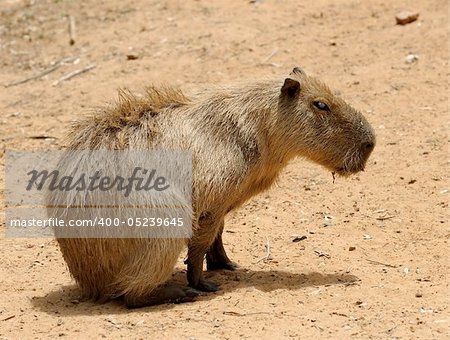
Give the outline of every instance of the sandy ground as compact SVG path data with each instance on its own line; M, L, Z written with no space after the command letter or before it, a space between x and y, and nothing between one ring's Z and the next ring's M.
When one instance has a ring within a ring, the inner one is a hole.
M11 87L0 86L0 185L3 199L5 150L54 149L60 147L68 123L95 107L114 99L119 86L141 91L145 85L166 83L180 86L188 93L207 84L256 79L276 75L284 78L295 64L323 80L364 113L376 130L378 143L365 172L347 179L338 178L334 185L330 173L316 165L298 159L288 166L277 185L228 217L224 239L231 258L242 266L235 272L212 272L206 276L221 284L221 292L203 296L192 304L160 306L129 311L117 302L100 305L81 301L54 239L0 239L0 339L39 338L178 338L201 339L226 338L406 338L441 339L449 337L449 188L448 41L449 13L447 0L385 1L380 0L252 1L127 1L5 0L0 2L0 82L4 85L23 79L57 65L48 75ZM419 20L406 26L395 25L395 14L404 8L420 12ZM76 44L69 44L67 15L76 19ZM96 67L67 81L57 82L62 76L92 64ZM272 261L260 261L268 239L271 247ZM183 280L185 270L180 260L176 276ZM409 64L404 61L410 52L420 59ZM291 242L295 235L308 237L303 241ZM4 217L2 213L0 232L4 232ZM128 61L127 54L138 58Z

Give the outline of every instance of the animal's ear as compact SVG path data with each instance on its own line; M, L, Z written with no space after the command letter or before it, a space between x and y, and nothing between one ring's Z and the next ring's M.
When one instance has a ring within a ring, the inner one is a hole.
M304 75L305 75L305 73L303 69L299 67L294 67L291 74Z
M292 98L296 97L299 94L300 90L300 85L299 81L290 78L286 78L283 85L281 89L281 93L286 96Z

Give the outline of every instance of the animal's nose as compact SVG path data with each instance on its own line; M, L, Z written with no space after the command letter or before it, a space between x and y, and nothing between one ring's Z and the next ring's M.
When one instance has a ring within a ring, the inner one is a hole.
M374 142L363 142L361 148L361 150L365 157L366 158L370 155L374 148Z
M364 142L362 145L363 149L366 150L372 151L374 147L374 143L372 142Z

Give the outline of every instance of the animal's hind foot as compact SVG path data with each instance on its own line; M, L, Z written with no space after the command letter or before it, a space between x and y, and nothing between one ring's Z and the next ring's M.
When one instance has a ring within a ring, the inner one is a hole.
M218 284L215 283L204 279L200 279L197 284L191 286L197 290L199 290L203 292L215 292L219 290L220 289Z
M222 237L220 233L216 239L207 252L206 256L207 270L211 271L212 270L219 270L223 269L233 271L239 266L230 260L227 255L222 242Z
M174 283L169 283L159 288L153 292L148 296L141 296L125 295L124 297L125 303L128 308L137 308L162 304L167 303L179 303L192 302L197 296L202 293L198 290L190 287L184 286L179 285Z

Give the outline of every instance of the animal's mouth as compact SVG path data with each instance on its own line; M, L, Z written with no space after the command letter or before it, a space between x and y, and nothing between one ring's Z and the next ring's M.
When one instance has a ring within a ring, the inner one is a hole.
M359 172L364 171L365 165L366 164L361 164L363 165L352 167L343 167L345 166L335 168L332 172L333 176L336 174L343 177L347 177L351 175Z
M360 148L352 148L348 149L344 156L339 158L338 157L334 157L335 159L338 158L339 160L331 169L333 176L336 174L340 176L347 177L351 175L359 172L364 171L366 164L375 144L374 140L369 142L363 143Z

